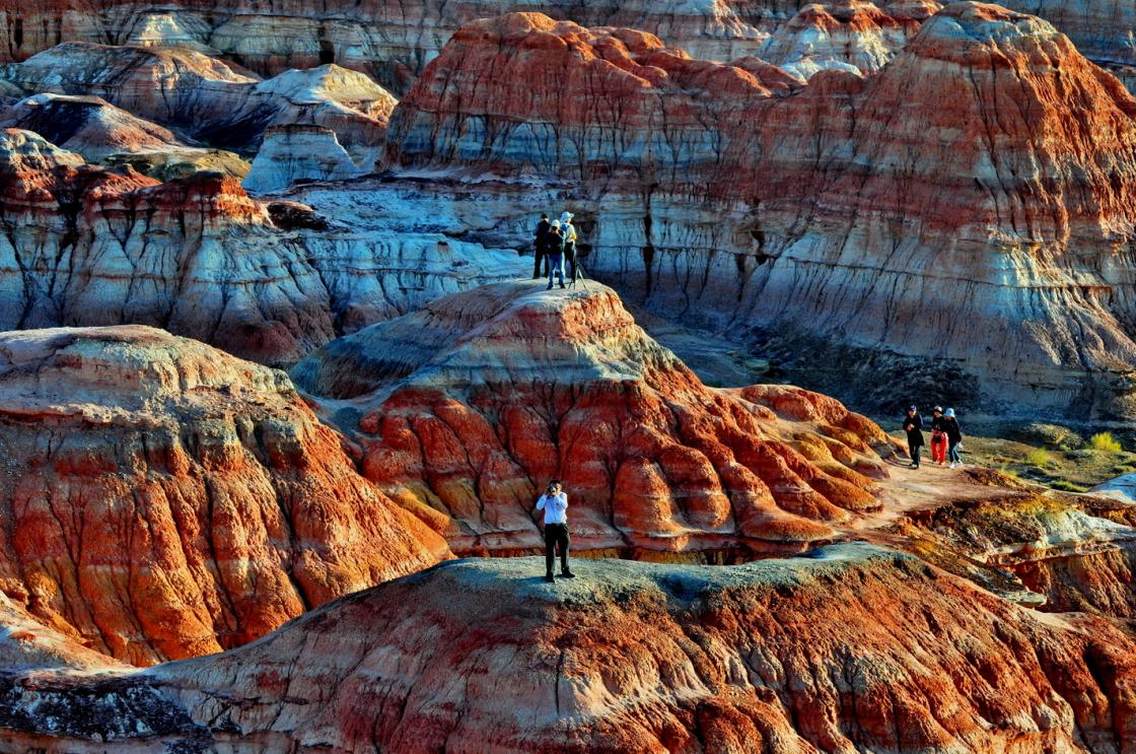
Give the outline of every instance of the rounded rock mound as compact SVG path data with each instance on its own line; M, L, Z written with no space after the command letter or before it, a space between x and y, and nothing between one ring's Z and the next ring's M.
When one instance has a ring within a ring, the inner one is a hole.
M314 605L435 563L449 554L444 541L358 475L333 431L321 425L282 372L246 362L200 343L140 325L108 328L37 330L0 334L0 528L0 590L38 620L113 657L138 665L214 652L255 639Z
M533 501L550 478L561 478L569 494L574 546L650 558L681 553L794 551L835 534L832 526L879 507L872 478L887 475L879 454L892 452L881 429L829 398L788 386L758 386L729 390L708 388L672 353L650 338L635 322L613 290L590 281L584 286L552 293L530 282L501 283L436 300L421 311L373 326L330 343L294 368L293 376L364 449L363 474L444 533L456 552L508 552L540 546Z

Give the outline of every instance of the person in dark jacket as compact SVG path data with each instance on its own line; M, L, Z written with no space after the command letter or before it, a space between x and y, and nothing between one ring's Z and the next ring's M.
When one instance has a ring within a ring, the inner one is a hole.
M564 277L563 256L565 240L558 220L552 222L552 227L547 237L546 250L546 259L548 266L548 283L547 290L552 290L554 277L558 277L560 289L565 289Z
M907 411L904 423L904 430L906 434L910 457L912 457L911 468L915 469L919 468L921 452L924 445L924 440L922 431L923 423L916 406L912 404Z
M948 458L950 462L950 468L955 468L962 465L960 453L962 437L961 429L953 408L948 408L945 413L942 423L944 432L946 433L948 442Z
M542 272L542 261L544 261L548 243L548 237L551 231L551 226L547 213L542 213L534 234L534 262L533 279L541 279L547 272L547 262L545 262L545 267Z

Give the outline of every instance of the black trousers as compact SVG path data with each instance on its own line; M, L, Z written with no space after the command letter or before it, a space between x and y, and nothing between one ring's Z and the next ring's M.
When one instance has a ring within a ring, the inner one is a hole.
M552 575L556 548L559 547L562 573L569 572L568 559L570 540L567 524L545 524L544 535L545 539L546 571L548 575Z
M578 279L575 244L571 243L565 245L564 261L566 269L566 273L571 284L574 284Z
M908 440L909 454L915 466L919 466L921 453L923 447L923 443L916 444L912 444L912 440Z
M548 263L545 252L541 249L534 250L534 262L533 279L537 279L543 277L547 277L548 269Z

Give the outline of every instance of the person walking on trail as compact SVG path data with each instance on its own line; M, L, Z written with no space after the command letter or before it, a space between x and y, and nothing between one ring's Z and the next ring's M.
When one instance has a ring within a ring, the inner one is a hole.
M574 216L571 212L563 211L559 219L564 240L564 261L567 266L569 283L573 287L578 279L576 259L577 232L572 222Z
M551 228L547 213L542 213L534 234L534 259L533 280L539 279L547 273L547 264L545 261L545 268L542 272L542 261L544 261L547 248L548 238Z
M911 468L916 469L920 468L920 457L924 442L922 430L923 426L922 420L915 405L911 405L907 410L904 425L904 430L906 434L909 452L911 459Z
M934 464L942 465L946 463L948 440L944 425L943 407L937 406L933 408L932 417L932 427L931 446L932 460Z
M559 220L554 220L552 224L551 230L547 238L546 251L546 259L548 266L548 283L547 290L552 290L554 277L558 278L560 288L565 289L563 264L564 238Z
M544 530L546 565L545 582L554 583L553 569L556 549L559 548L562 578L575 578L568 565L568 558L570 541L567 523L567 496L562 490L559 480L552 480L536 504L536 509L544 512Z
M944 431L947 437L948 445L947 455L952 469L962 465L961 456L960 457L962 437L961 429L953 408L948 408L943 419L943 423Z

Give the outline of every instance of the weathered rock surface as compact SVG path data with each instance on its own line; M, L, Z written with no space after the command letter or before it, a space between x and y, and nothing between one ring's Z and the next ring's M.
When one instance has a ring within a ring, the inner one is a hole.
M273 78L262 81L223 62L192 50L120 47L83 43L66 43L43 52L23 62L7 66L2 76L28 94L52 93L99 97L138 117L161 124L211 146L248 151L256 150L266 129L276 125L300 124L319 125L333 130L358 160L374 159L383 142L387 121L396 101L392 95L362 73L331 65L304 70L288 70Z
M324 127L308 125L290 125L268 128L248 174L243 181L244 188L256 193L269 193L283 190L299 182L347 180L373 171L374 159L357 164L339 142L334 131Z
M392 577L416 571L448 556L445 542L357 474L334 432L320 424L282 373L233 358L202 344L143 327L45 330L0 334L0 442L5 477L0 499L0 589L39 620L111 656L139 665L214 652L255 639L309 608Z
M158 6L145 0L115 0L94 6L79 0L58 0L28 8L8 0L0 6L0 54L19 60L64 41L191 48L208 54L221 54L263 74L330 63L369 72L401 92L458 28L472 20L515 10L539 10L592 25L628 26L652 31L702 56L727 59L754 53L768 36L769 25L793 15L801 4L800 0L748 3L701 0L694 2L635 0L628 2L550 3L506 2L483 0L458 4L433 1L417 4L393 4L374 1L338 0L322 3L317 13L301 0L263 4L208 1Z
M265 74L330 63L370 72L401 93L458 28L473 20L513 11L537 11L590 26L621 26L647 30L703 59L728 60L769 51L770 37L793 25L795 15L840 17L830 9L848 6L848 0L817 4L796 0L708 0L696 2L646 2L535 3L482 0L458 4L439 2L394 5L375 1L335 0L321 4L317 15L300 0L262 4L208 0L158 5L148 0L104 0L94 5L80 0L55 0L30 6L10 0L0 5L0 55L19 61L61 42L76 41L161 48L180 47L211 55L222 55ZM1047 18L1097 62L1135 63L1131 36L1136 30L1136 10L1125 0L1006 0L1005 6ZM885 21L882 33L871 31L857 40L868 28L848 29L848 48L831 47L838 59L849 57L857 46L870 59L897 39L893 25ZM901 0L867 9L870 16L882 12L896 20L918 20L935 0ZM846 35L825 25L808 36L825 48Z
M142 172L166 180L203 171L218 172L241 178L247 174L249 166L234 153L189 146L168 129L136 117L98 97L65 95L39 94L21 100L0 113L0 127L32 131L58 146L82 155L88 162L129 165Z
M86 165L77 154L57 148L30 132L11 130L0 133L0 215L6 231L0 236L0 329L17 329L66 325L148 324L211 343L240 356L272 364L291 363L338 334L402 313L432 298L485 282L514 277L527 266L512 252L487 250L479 244L456 240L443 244L444 235L416 230L416 208L389 202L382 190L338 192L317 211L294 204L275 205L251 199L235 179L200 175L163 184L131 170L115 171ZM353 206L356 201L381 207Z
M887 67L866 78L828 70L806 86L757 60L725 66L691 59L643 33L582 27L531 14L477 22L457 33L403 101L392 122L388 159L406 170L551 178L571 188L588 231L588 269L660 312L705 320L716 327L752 326L758 335L853 349L837 366L880 361L931 360L954 372L986 409L1048 411L1085 416L1133 414L1130 386L1136 354L1131 332L1132 274L1124 253L1136 228L1136 103L1115 78L1085 60L1065 37L1043 21L989 5L957 2L933 17ZM537 82L523 97L506 82ZM889 383L907 369L886 365Z
M833 69L867 73L878 71L898 53L918 31L924 21L943 7L934 0L918 0L894 3L883 8L864 0L840 0L836 2L807 5L780 28L759 52L761 58L797 73L806 79L821 70Z
M509 551L540 546L533 504L549 478L561 478L571 495L573 536L578 549L627 551L648 558L667 553L795 551L834 534L832 524L850 521L860 512L879 508L871 478L887 476L877 451L892 453L880 428L824 396L784 386L756 386L737 390L707 389L688 368L638 328L613 291L594 282L570 291L545 292L543 282L517 282L487 286L435 301L421 310L332 342L293 368L296 383L320 400L325 414L351 432L364 449L363 472L395 499L444 532L456 552Z
M1125 751L1131 744L1134 641L1119 629L1092 617L1046 618L1003 602L910 557L862 545L821 549L813 557L766 561L733 568L702 568L613 561L581 562L576 583L541 584L537 559L458 561L357 594L317 610L250 647L104 680L67 673L3 676L10 751L138 751L165 746L245 752L279 751L636 752L795 752L806 750L917 752L955 747L969 751ZM116 708L115 716L89 715L96 708Z
M1128 500L1092 495L1075 495L1028 487L1014 493L992 489L990 497L954 502L908 513L897 530L912 544L900 545L937 564L1005 593L1012 589L1005 584L995 585L999 573L1013 576L1015 588L1023 591L1015 597L1050 612L1082 611L1129 620L1136 618L1136 594L1132 587L1136 555L1136 507ZM980 563L992 572L974 577L973 566Z

